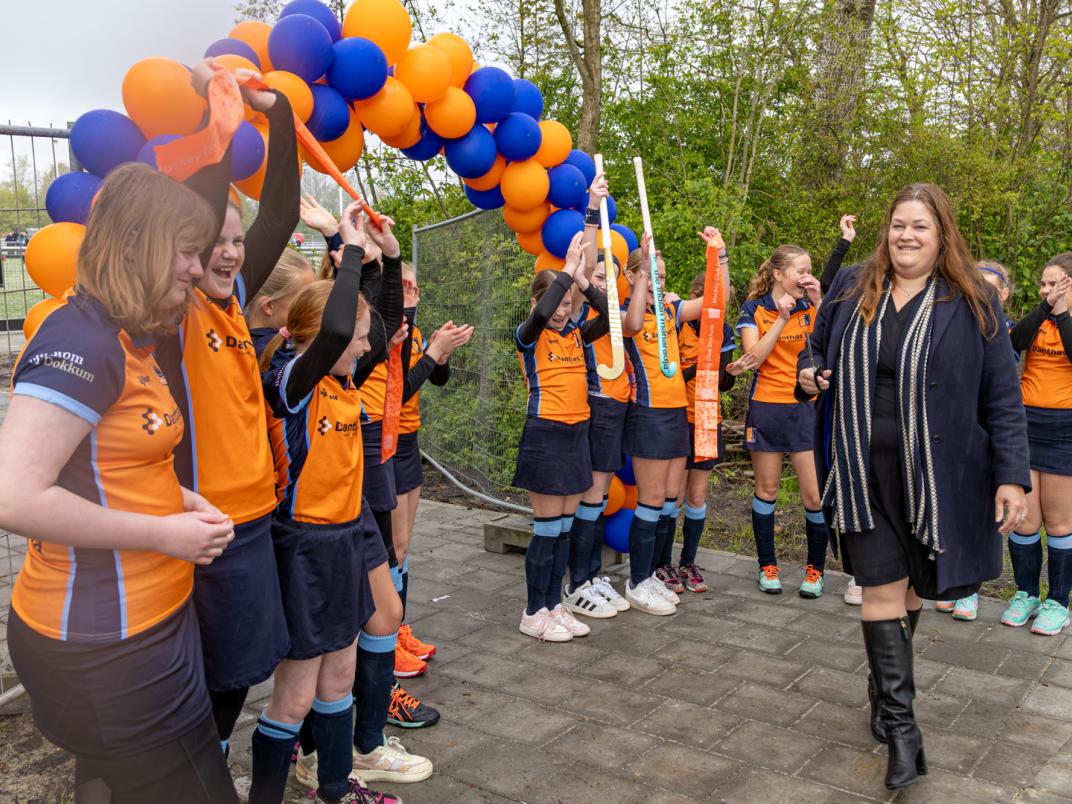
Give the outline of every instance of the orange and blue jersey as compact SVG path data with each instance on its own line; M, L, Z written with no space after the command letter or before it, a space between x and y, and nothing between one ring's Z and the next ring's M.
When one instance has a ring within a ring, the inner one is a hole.
M685 385L680 369L669 378L662 374L659 355L657 319L653 312L645 310L642 329L634 336L624 338L626 354L632 367L635 386L633 393L633 402L644 407L659 408L682 408L686 407ZM680 354L676 323L681 301L665 307L665 331L668 360L680 364ZM631 300L627 299L622 306L622 313L627 312Z
M621 402L628 402L632 393L632 368L627 355L625 368L619 377L612 379L603 379L598 375L597 365L611 366L613 362L611 340L609 333L588 344L584 344L588 389L589 395L606 397ZM597 318L600 313L585 301L581 309L580 321L591 321Z
M399 435L410 434L419 431L421 424L419 401L420 393L418 389L402 406L399 421ZM416 365L424 355L427 348L427 343L418 327L413 325L410 336L410 366Z
M361 423L365 424L383 421L385 411L387 383L388 377L389 361L385 360L375 365L361 386L362 414Z
M182 491L173 468L173 451L183 435L183 418L154 357L152 339L131 337L111 320L99 302L77 294L45 320L26 347L13 375L13 394L44 400L87 422L92 428L59 474L57 485L104 508L160 516L183 512ZM31 543L13 591L12 607L29 627L46 637L73 642L106 643L127 639L164 621L184 604L192 592L193 564L155 552L80 548L47 542L25 533Z
M700 350L700 320L682 322L679 332L679 350L681 359L680 366L682 371L697 364ZM695 377L685 382L687 420L694 424L695 406ZM721 353L733 352L736 347L733 330L728 323L724 321L723 326Z
M275 478L276 504L282 502L289 482L289 468L283 420L276 416L266 399L264 403L269 444L272 456ZM278 334L278 330L267 327L251 328L250 332L258 360L272 338Z
M1072 363L1063 346L1056 318L1050 314L1042 323L1030 347L1024 354L1024 368L1021 380L1022 397L1025 406L1052 409L1072 409Z
M560 332L547 325L532 344L522 344L519 333L515 332L515 344L528 389L527 415L571 425L590 419L587 387L585 357L580 326L571 319Z
M314 524L343 524L357 519L361 513L363 473L363 446L361 430L361 394L353 385L352 378L323 377L312 392L293 407L288 404L284 391L291 369L301 357L288 350L281 349L274 354L270 369L263 376L265 396L275 414L283 423L287 484L277 514L298 522Z
M797 379L797 361L799 353L806 347L806 336L813 331L817 309L806 297L798 301L771 352L755 374L749 399L759 402L786 404L797 404L794 392ZM736 328L737 336L746 328L755 329L760 339L772 328L779 317L779 312L771 294L759 298L747 300L742 307Z

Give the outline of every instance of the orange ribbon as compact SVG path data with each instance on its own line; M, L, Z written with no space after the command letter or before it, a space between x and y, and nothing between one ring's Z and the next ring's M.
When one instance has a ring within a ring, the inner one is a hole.
M218 163L224 156L227 148L244 117L242 97L237 87L225 70L219 68L214 73L207 86L207 97L209 112L209 122L198 131L154 148L159 171L179 182L184 181L206 165Z
M718 247L708 246L706 254L705 285L701 315L699 351L695 381L695 453L698 461L718 458L718 428L721 416L719 388L719 370L725 315L725 296Z
M382 421L381 463L384 463L394 455L397 449L398 437L403 391L403 376L401 356L402 344L396 344L389 352L387 377L384 404L384 413Z

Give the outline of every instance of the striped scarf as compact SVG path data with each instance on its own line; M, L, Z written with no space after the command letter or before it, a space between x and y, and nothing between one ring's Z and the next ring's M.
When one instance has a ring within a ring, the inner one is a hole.
M891 286L888 279L874 319L868 326L859 313L859 301L851 321L844 332L836 375L838 391L834 402L831 467L823 498L823 505L834 510L833 524L839 531L856 533L874 529L868 486L872 413L883 318L890 303ZM931 338L936 282L932 279L927 285L920 305L905 329L897 364L897 420L901 429L900 458L903 472L908 519L916 538L933 552L940 552L938 504L929 424L926 414L927 365Z

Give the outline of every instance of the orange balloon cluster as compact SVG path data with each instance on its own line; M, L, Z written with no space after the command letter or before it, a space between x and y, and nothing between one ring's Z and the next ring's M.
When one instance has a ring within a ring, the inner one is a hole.
M476 107L469 95L459 88L452 86L447 89L442 98L425 106L425 118L431 130L443 138L452 139L462 137L472 128L476 121Z
M458 88L463 87L473 69L473 56L470 46L461 37L449 32L444 32L435 35L428 40L427 45L437 49L444 53L450 62L452 67L450 84Z
M260 72L265 73L272 71L273 67L269 57L268 48L268 41L272 28L267 23L249 20L239 23L229 32L228 37L239 40L250 46L257 55L260 65Z
M364 130L356 112L351 108L349 126L342 136L335 140L321 143L324 150L339 170L345 172L354 167L363 152L364 144ZM313 170L325 174L329 174L329 170L321 164L319 159L309 152L303 147L299 146L300 155Z
M500 185L503 196L507 205L518 211L526 211L534 209L546 201L550 185L546 169L537 161L531 159L520 162L509 163L503 174Z
M79 252L85 232L85 226L77 223L59 222L44 227L33 235L26 247L24 257L27 272L35 284L51 296L58 297L75 284Z
M190 71L179 62L164 58L155 57L139 61L128 70L122 82L122 97L127 114L138 126L147 139L166 134L190 134L199 128L207 108L205 100L195 92L190 83Z
M414 100L419 103L430 103L441 99L451 85L452 65L447 55L441 50L426 44L410 48L401 58L395 68L394 77L408 88Z
M370 40L380 47L387 59L388 65L397 64L409 46L412 30L409 14L403 5L397 0L355 0L345 14L342 29L344 37L360 37Z
M402 134L413 115L415 106L413 96L403 83L397 79L389 76L383 88L375 95L365 100L358 101L353 105L364 127L382 137L393 137Z
M314 102L312 93L308 85L298 76L290 72L278 70L264 73L263 78L265 84L286 96L294 113L304 122L308 121L313 111Z
M60 298L48 298L39 302L27 311L23 323L23 332L27 342L31 339L41 324L52 312L61 307L66 303L64 299Z

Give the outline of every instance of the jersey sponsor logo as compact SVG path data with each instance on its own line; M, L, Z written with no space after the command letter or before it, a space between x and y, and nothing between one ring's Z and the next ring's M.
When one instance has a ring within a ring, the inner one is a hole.
M322 416L317 423L317 432L321 435L325 435L333 429L333 424L326 416Z
M1062 349L1054 349L1042 347L1036 344L1031 346L1030 352L1040 354L1052 356L1064 356L1066 352Z
M95 375L84 368L84 357L75 353L64 351L53 352L35 355L28 360L29 365L49 367L63 371L89 383L95 382Z
M325 389L321 387L319 394L322 398L326 398L332 400L338 400L338 395L330 393Z
M547 357L548 363L561 362L571 364L580 363L584 361L583 355L561 355L557 354L553 351L549 351Z
M214 329L210 329L205 335L210 349L217 354L222 348L236 349L243 352L253 353L255 347L250 339L239 339L229 335L222 338Z
M218 353L223 343L223 339L216 333L214 329L210 329L205 335L210 349L214 352Z
M358 423L350 423L336 422L335 427L335 432L347 434L355 434L358 430L360 426Z
M149 407L140 415L143 420L142 428L149 436L153 435L162 427L170 427L178 425L182 420L182 416L177 406L170 412L158 412L151 407Z
M142 386L146 386L150 384L151 380L149 376L145 375L138 375L138 381Z

